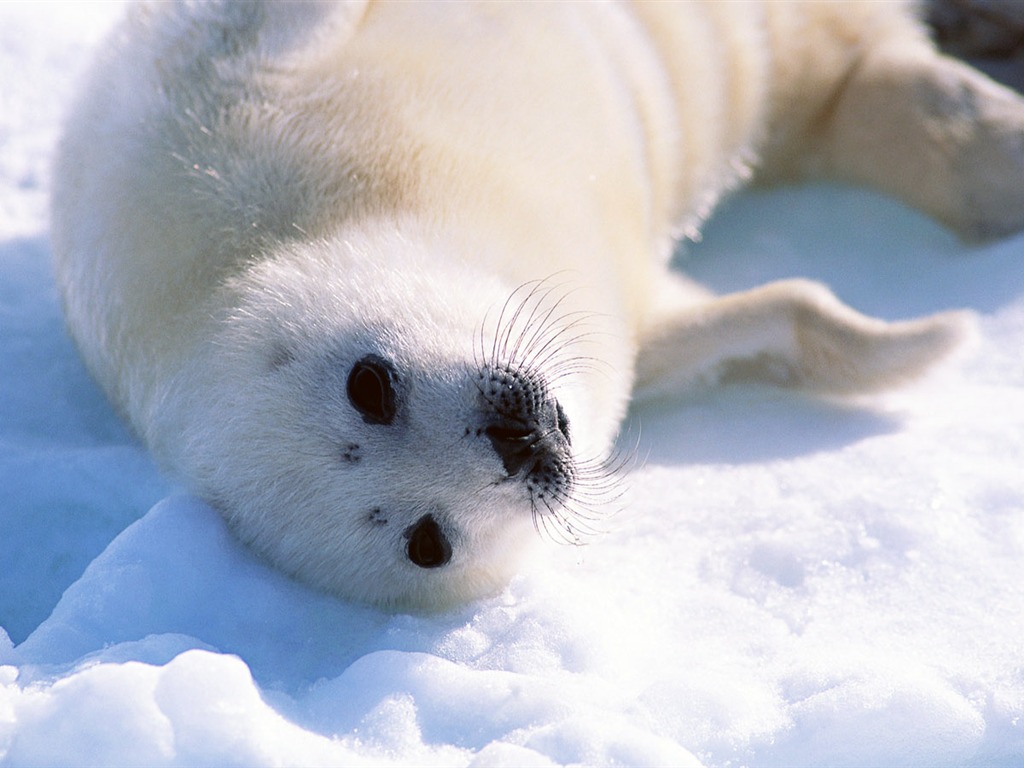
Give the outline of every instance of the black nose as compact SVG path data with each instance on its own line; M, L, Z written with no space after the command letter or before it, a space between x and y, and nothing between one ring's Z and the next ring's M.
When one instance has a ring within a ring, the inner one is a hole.
M500 417L483 430L510 477L518 475L523 468L532 469L544 454L559 452L559 448L569 444L568 422L560 406L553 400L541 413L526 413L524 419Z
M405 532L409 540L407 548L407 556L412 563L422 568L436 568L444 565L450 561L452 554L451 545L433 516L428 514L422 517Z
M513 420L503 420L486 428L485 432L509 476L515 476L538 452L541 438L535 425Z
M528 474L543 461L545 456L561 453L570 442L568 420L559 403L549 395L543 380L521 371L501 369L486 372L486 385L480 390L491 416L484 430L509 477L518 476L524 469Z

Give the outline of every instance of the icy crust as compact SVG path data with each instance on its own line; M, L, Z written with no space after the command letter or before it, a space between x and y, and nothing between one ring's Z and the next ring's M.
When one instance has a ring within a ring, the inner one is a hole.
M918 386L863 402L826 402L766 388L733 387L633 412L624 441L646 460L631 476L632 500L607 537L587 549L548 548L500 596L436 616L391 615L317 594L267 568L236 543L215 513L194 498L174 495L89 381L62 329L45 238L46 164L73 78L116 9L104 3L73 3L73 19L49 5L0 4L0 70L5 72L0 113L0 441L0 639L0 765L397 765L1018 766L1024 755L1024 238L968 249L932 223L872 194L828 187L749 194L712 221L703 244L680 258L685 269L723 292L794 274L822 279L858 309L895 319L964 305L979 313L978 338L952 362Z

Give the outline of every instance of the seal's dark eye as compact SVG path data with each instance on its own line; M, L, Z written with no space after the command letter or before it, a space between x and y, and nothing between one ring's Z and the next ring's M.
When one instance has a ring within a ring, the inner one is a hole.
M452 548L447 538L441 528L430 514L423 517L406 531L406 535L409 539L407 550L407 556L412 563L424 569L436 568L447 564L452 556Z
M360 413L368 424L390 424L395 416L396 408L396 401L394 389L394 370L390 363L375 355L367 355L356 362L351 371L347 383L347 393L351 403Z

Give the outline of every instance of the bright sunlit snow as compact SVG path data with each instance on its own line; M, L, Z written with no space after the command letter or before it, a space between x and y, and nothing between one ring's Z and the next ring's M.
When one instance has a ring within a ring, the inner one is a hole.
M163 479L88 378L65 331L49 265L46 214L48 167L62 112L78 74L120 8L104 2L0 4L0 627L0 715L0 763L15 765L546 765L798 766L1024 765L1024 237L981 247L966 247L929 220L868 192L825 186L747 194L720 213L680 265L723 292L794 274L823 279L855 307L890 319L964 306L978 313L978 338L925 381L897 392L855 402L829 402L766 387L732 386L637 410L626 427L644 462L628 477L632 495L610 534L585 549L545 546L503 594L439 616L391 615L319 595L263 566L233 540L216 514Z

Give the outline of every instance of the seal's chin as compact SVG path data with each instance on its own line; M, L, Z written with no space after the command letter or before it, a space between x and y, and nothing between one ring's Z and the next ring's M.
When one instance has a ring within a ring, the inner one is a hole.
M409 540L406 549L407 556L410 562L419 567L426 569L437 568L446 565L452 558L452 547L444 532L432 515L426 514L404 532L404 536Z

